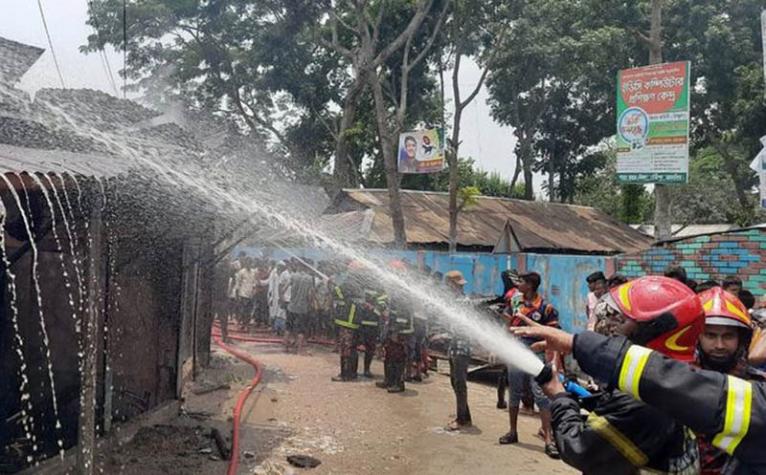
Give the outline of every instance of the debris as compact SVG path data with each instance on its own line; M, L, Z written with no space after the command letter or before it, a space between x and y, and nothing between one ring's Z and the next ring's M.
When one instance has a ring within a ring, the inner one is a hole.
M230 460L230 450L228 444L218 429L212 427L210 435L214 440L219 453L220 453L222 459L226 460Z
M287 455L287 461L292 465L301 468L314 468L322 463L319 459L310 456L304 455Z
M202 454L212 454L212 448L207 447L199 450L199 453Z
M254 458L255 458L256 454L254 452L250 451L244 451L243 454L244 457L249 459Z
M215 455L211 455L207 458L212 461L220 461L221 459L221 458Z

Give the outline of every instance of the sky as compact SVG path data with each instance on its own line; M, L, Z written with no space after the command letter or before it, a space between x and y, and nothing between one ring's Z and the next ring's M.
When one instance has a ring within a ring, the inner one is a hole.
M115 94L99 54L82 54L79 50L93 30L85 23L87 16L87 0L41 0L53 44L66 87L98 89L111 94ZM461 156L473 157L482 169L497 172L510 179L513 174L515 163L513 150L515 139L511 128L502 126L494 122L490 114L490 109L486 102L488 96L487 89L483 88L464 112L461 133ZM41 88L61 86L49 48L36 0L2 0L3 13L0 17L0 36L24 43L44 48L45 52L38 61L22 79L20 87L31 93ZM474 88L480 76L480 71L477 65L471 61L464 61L461 71L460 84L463 98ZM122 55L110 49L106 53L118 86L122 83L116 72L122 67ZM451 100L451 74L445 74L447 101ZM535 188L539 189L537 182Z

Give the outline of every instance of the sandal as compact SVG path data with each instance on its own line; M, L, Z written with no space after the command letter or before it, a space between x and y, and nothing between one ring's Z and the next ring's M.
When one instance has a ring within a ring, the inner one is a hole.
M547 443L549 444L545 444L545 452L550 458L555 459L560 459L560 455L558 450L555 444L551 443Z
M515 432L509 432L503 436L499 438L499 443L502 445L506 445L518 443L518 434Z

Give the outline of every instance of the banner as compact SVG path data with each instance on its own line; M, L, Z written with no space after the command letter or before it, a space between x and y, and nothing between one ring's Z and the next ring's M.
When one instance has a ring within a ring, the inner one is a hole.
M412 131L403 133L399 136L398 159L398 172L409 174L432 173L439 172L443 170L445 166L445 161L443 133L443 129L439 128L432 128L419 131Z
M684 183L688 182L689 100L690 62L676 62L624 70L618 72L617 105L617 179L623 183Z

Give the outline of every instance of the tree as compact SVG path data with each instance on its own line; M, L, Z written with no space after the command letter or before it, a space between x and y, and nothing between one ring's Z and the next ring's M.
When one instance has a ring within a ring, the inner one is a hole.
M332 72L338 69L337 58L318 49L311 43L306 27L320 15L314 1L298 0L293 1L177 2L166 0L149 0L125 4L127 30L123 33L123 2L119 0L93 0L88 2L89 17L87 21L96 31L88 39L84 51L95 51L109 44L127 53L127 66L120 74L134 82L129 87L142 91L149 102L160 108L176 104L236 120L244 133L273 142L279 151L296 156L294 161L306 168L316 167L315 161L324 155L322 151L329 132L325 129L305 125L327 120L330 115L329 105L340 100L337 94L340 78ZM300 146L296 146L291 128L312 134Z
M620 2L553 1L537 2L527 0L513 3L506 11L506 19L512 26L490 71L488 81L492 114L497 121L512 127L517 138L516 153L521 166L527 199L533 199L533 171L544 171L549 174L548 195L555 196L555 174L559 175L560 186L571 189L576 173L577 163L587 149L613 133L614 124L613 111L614 78L619 67L629 61L629 46L634 40L633 35L610 22L606 14L613 10L620 11L625 8Z
M406 26L388 42L382 42L385 14L389 2L385 1L370 3L364 0L355 0L349 9L345 19L335 7L328 10L332 35L331 40L323 39L325 45L343 56L353 65L353 84L367 84L372 93L381 154L384 162L396 245L403 248L406 244L404 221L399 193L400 180L395 152L399 132L404 128L411 96L410 85L410 76L429 54L440 29L450 1L445 0L425 40L417 40L425 19L432 11L435 0L418 0L410 11ZM351 34L353 44L349 47L342 44L337 33L339 25ZM394 57L398 58L393 69L391 63Z
M640 224L650 217L653 203L649 194L642 185L629 184L624 186L618 182L616 172L616 151L610 144L590 154L589 159L600 164L597 171L577 178L574 197L572 201L576 204L595 207L599 209L618 220L632 224Z
M483 47L495 41L499 43L499 32L491 33L483 26L489 23L498 11L493 2L464 0L455 2L451 18L447 27L449 48L451 48L449 55L454 58L452 65L453 111L453 126L446 153L449 170L449 252L454 253L457 248L457 227L458 215L463 207L458 204L458 163L462 115L464 110L475 98L483 86L491 64L499 48ZM482 53L486 56L483 60L484 64L480 78L465 98L462 97L459 80L461 65L464 57L474 56L478 58ZM493 29L505 28L495 21ZM485 50L489 50L490 54L485 54Z

